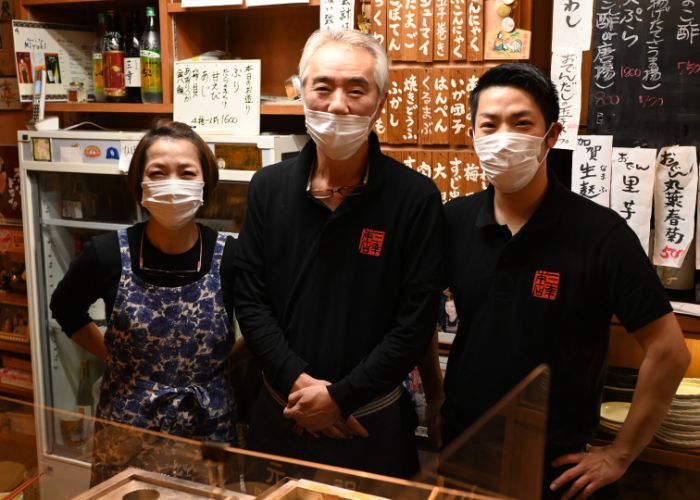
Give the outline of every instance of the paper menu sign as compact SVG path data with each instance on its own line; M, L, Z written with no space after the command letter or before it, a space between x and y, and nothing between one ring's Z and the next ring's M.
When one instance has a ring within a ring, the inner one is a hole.
M586 51L590 50L592 30L593 10L593 0L578 0L574 2L568 1L555 1L554 6L553 19L552 48L554 52L564 49L577 49L582 51Z
M560 108L559 121L564 126L554 148L572 150L576 148L581 109L581 78L582 52L555 52L552 56L551 78L557 89L560 100Z
M650 148L612 148L612 177L610 195L610 207L623 217L639 238L644 251L648 254L650 227L655 179L656 149Z
M612 149L612 136L605 136L583 135L576 138L576 147L573 152L572 163L571 190L605 207L610 207L610 192L611 178L610 173Z
M46 101L51 102L67 101L66 86L71 82L83 82L89 97L94 97L94 88L92 74L92 47L95 35L92 26L77 26L29 21L13 20L12 27L15 52L15 66L17 74L20 98L21 102L31 102L33 95L33 84L36 70L42 66L47 72Z
M655 233L653 264L662 266L680 268L684 260L694 235L698 179L696 150L695 146L672 146L661 148L656 160L656 174L654 199Z
M174 71L174 120L183 122L191 126L199 133L224 133L232 135L260 135L260 84L261 64L260 60L218 60L216 61L176 61Z

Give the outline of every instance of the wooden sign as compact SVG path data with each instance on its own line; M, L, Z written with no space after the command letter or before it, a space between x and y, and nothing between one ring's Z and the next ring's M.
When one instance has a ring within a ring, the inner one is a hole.
M450 0L434 0L434 30L433 61L445 61L449 60L450 40L449 41L450 29Z
M467 98L467 70L463 68L450 68L450 119L449 142L450 146L464 146L468 144L467 130L469 126L469 121L467 118L467 111L468 107Z
M431 62L433 59L433 50L434 16L433 12L434 4L434 0L419 0L418 7L418 43L417 62Z
M401 30L402 41L401 60L406 61L416 61L418 53L418 0L404 0L403 16L402 21L402 32Z
M403 131L401 130L405 109L405 105L403 93L403 76L404 70L400 69L389 69L389 83L387 101L387 135L386 142L389 144L399 144L403 143Z
M463 163L463 171L464 175L463 180L465 184L463 194L467 196L484 190L488 187L488 182L485 174L480 165L479 159L475 152L471 151L466 151L462 153Z
M466 16L466 7L465 0L450 0L451 11L450 26L450 60L455 62L466 60L467 43Z
M404 144L418 144L419 128L419 87L418 74L420 69L415 70L411 68L403 70L403 93L404 105L403 134L402 138Z
M467 60L471 62L483 61L484 25L483 0L467 0Z
M432 144L438 144L447 145L449 142L449 129L450 125L449 108L450 87L449 84L450 70L446 68L432 68L428 71L432 74L431 80L433 101L432 104L433 122L432 137Z
M440 190L443 203L447 202L450 198L448 196L450 184L450 171L448 168L448 152L443 150L444 151L432 151L432 157L433 173L432 177L439 190Z
M422 145L429 145L433 143L432 135L434 126L432 108L433 99L432 94L432 79L431 70L425 68L420 71L419 78L419 88L420 96L419 100L420 106L420 114L419 137L418 143Z
M387 0L387 17L386 40L387 56L392 60L401 60L402 54L402 38L401 34L402 30L402 21L403 5L402 0Z
M373 36L386 48L386 29L387 17L386 0L371 0L371 31Z

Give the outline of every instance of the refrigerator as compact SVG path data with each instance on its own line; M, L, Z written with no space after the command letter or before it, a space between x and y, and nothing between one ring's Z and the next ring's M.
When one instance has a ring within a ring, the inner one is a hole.
M72 261L93 235L124 228L144 219L142 208L130 196L126 173L131 155L144 132L78 131L18 131L29 319L39 471L43 473L41 491L44 498L69 498L89 489L91 450L91 427L88 422L76 423L77 395L81 374L81 365L89 367L89 385L96 390L102 370L101 362L71 341L52 318L49 306L51 295ZM220 231L236 235L240 229L245 211L247 185L256 170L298 153L308 139L304 135L265 135L246 137L201 134L217 158L220 179L212 204L201 214L200 221ZM91 306L90 315L103 330L106 325L105 308L101 301Z

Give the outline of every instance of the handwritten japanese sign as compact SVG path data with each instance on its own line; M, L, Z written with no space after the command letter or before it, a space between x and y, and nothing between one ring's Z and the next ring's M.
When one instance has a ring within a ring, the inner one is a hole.
M638 237L646 253L649 251L649 240L655 177L656 173L656 150L649 148L612 148L612 177L610 199L610 207L621 215Z
M466 5L464 0L450 0L451 9L450 28L450 61L462 61L466 60L467 42Z
M582 136L577 137L576 147L573 152L572 161L571 190L603 206L609 207L610 202L610 194L611 178L610 174L612 149L612 136Z
M176 61L174 71L174 119L192 125L198 132L223 133L237 135L259 135L260 127L260 60L227 60L225 61Z
M673 146L661 148L656 160L656 178L654 198L655 230L653 260L654 264L669 267L681 268L693 236L698 184L696 148L692 146Z
M434 43L433 58L434 61L444 61L449 60L450 38L450 0L434 0L434 35L433 39Z
M483 60L484 26L483 0L467 0L467 32L468 36L467 53L467 60L471 62L479 61Z
M562 49L577 49L582 51L586 51L590 49L590 45L592 29L593 8L594 0L563 0L554 2L553 22L552 45L553 51L558 51ZM636 0L632 0L630 3L636 3Z
M348 28L352 29L354 26L354 17L355 2L350 0L321 0L320 7L320 29L341 28Z
M386 35L387 13L386 3L385 0L372 0L371 3L370 13L371 23L371 34L386 48Z
M581 108L581 76L582 56L581 52L572 51L570 52L554 52L552 58L551 77L558 91L560 102L559 122L563 124L563 129L554 148L574 150L576 148Z
M433 10L434 4L433 0L418 0L418 46L417 61L422 62L432 62L434 27L434 19Z

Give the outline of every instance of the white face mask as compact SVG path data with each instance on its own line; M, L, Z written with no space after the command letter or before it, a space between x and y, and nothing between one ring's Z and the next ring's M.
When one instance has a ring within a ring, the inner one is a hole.
M532 180L546 156L546 150L542 157L538 158L543 142L548 136L553 124L543 137L534 136L526 134L509 132L503 132L486 135L474 140L474 147L487 178L494 187L500 191L507 193L517 192L523 188Z
M368 116L350 115L342 115L326 112L311 110L306 107L304 109L306 126L308 133L320 149L330 158L336 160L344 160L349 158L358 151L362 144L366 141L371 129L373 115Z
M198 209L203 203L204 182L175 179L168 179L156 181L142 182L143 195L141 204L148 210L150 215L165 228L172 230L180 229L193 219Z

